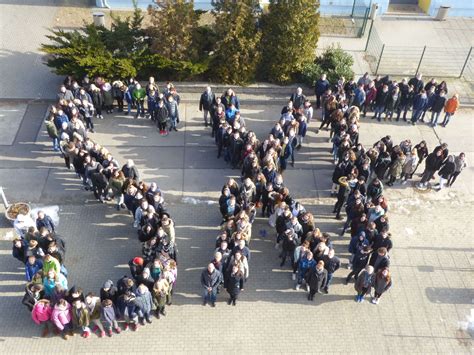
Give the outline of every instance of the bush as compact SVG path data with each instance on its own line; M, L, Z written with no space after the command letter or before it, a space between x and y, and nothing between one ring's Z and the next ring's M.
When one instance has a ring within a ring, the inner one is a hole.
M257 3L255 0L239 0L236 4L234 0L222 0L215 3L216 15L216 32L218 37L215 47L215 52L212 58L212 71L213 77L224 83L235 84L246 84L254 80L256 71L260 56L259 46L261 34L256 27L253 11Z
M352 67L354 63L353 57L348 53L341 49L339 45L329 47L319 56L314 61L314 62L303 67L300 74L300 80L301 80L308 85L313 86L316 80L324 73L327 75L327 78L330 83L336 83L342 76L347 80L353 78L354 74Z
M294 79L295 74L299 73L304 67L313 61L319 35L318 23L319 17L319 0L279 1L275 0L271 0L268 9L268 13L263 15L262 22L263 33L262 38L262 55L261 72L263 78L272 82L281 83L286 83Z

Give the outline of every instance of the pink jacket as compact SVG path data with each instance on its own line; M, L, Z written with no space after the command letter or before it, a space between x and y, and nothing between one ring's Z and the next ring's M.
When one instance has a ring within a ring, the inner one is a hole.
M52 312L51 319L54 324L59 330L63 330L65 325L71 322L72 317L71 312L71 308L70 304L67 304L67 308L63 309L58 305L55 306L53 311Z
M52 309L49 303L37 302L39 303L36 303L32 311L32 318L35 323L39 325L40 323L45 322L51 319Z

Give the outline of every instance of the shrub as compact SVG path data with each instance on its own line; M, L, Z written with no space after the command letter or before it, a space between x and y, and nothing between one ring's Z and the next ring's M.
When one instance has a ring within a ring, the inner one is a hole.
M293 79L294 75L300 72L305 66L313 61L319 35L318 23L319 17L319 0L303 0L285 1L271 0L268 9L268 13L263 16L262 21L263 28L262 43L263 50L261 68L262 77L267 80L278 83L286 83Z
M354 60L350 54L341 49L339 45L337 46L330 46L319 56L311 63L304 66L301 71L300 75L300 79L308 85L313 86L316 80L324 73L327 75L327 78L330 83L336 83L339 78L343 77L347 80L353 78L354 74L352 67Z

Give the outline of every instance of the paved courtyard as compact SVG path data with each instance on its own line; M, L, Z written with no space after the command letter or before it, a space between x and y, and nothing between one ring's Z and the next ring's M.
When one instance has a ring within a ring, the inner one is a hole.
M118 114L97 121L96 133L91 136L109 149L121 162L133 158L147 181L157 181L169 203L169 209L176 222L179 253L179 273L175 297L166 317L133 333L122 334L111 339L83 339L78 336L66 342L59 337L39 338L40 329L34 325L21 301L24 285L24 275L20 264L11 257L10 227L5 219L0 219L0 353L129 353L133 352L244 353L313 353L317 352L374 353L472 353L472 334L465 330L474 307L473 242L474 169L470 167L463 172L453 188L438 192L418 192L410 186L397 186L388 190L390 225L394 246L392 253L393 288L382 298L379 305L355 303L353 285L342 285L346 275L348 237L339 237L341 222L334 220L331 210L334 202L329 193L332 170L327 132L315 134L316 121L312 123L306 146L298 152L296 166L285 172L285 181L290 190L316 217L317 226L331 234L344 266L337 272L330 295L319 296L314 303L308 303L303 291L294 291L289 268L280 268L272 231L264 219L258 219L254 225L249 281L237 307L226 306L224 295L220 295L216 309L200 306L199 273L211 257L220 217L216 203L221 186L229 176L237 176L239 171L228 169L223 160L216 160L216 149L208 131L202 125L196 102L189 96L181 106L182 121L180 132L161 138L147 120L137 120ZM85 291L97 291L107 278L116 280L128 271L127 261L141 252L130 218L125 212L117 212L111 204L99 205L90 193L84 191L72 172L65 169L61 158L54 152L41 124L47 104L38 102L22 103L1 102L0 107L0 131L9 128L9 136L0 135L0 184L11 201L28 201L34 206L58 205L60 209L59 233L67 240L66 264L70 272L69 283L83 287ZM432 150L440 141L449 143L450 152L466 151L469 164L474 162L472 111L461 111L446 129L363 120L360 139L367 147L386 134L391 134L396 143L407 137L416 142L425 139ZM267 134L281 109L280 103L270 99L265 105L252 102L250 94L247 101L242 100L242 114L260 138ZM269 237L260 238L260 230L267 230ZM21 123L14 126L12 118Z

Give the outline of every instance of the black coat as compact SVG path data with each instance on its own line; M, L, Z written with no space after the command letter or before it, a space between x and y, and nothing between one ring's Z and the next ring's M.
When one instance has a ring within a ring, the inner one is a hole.
M203 109L207 111L210 111L215 100L215 95L211 91L210 95L206 90L200 97L199 108L200 112Z
M238 273L234 274L231 273L228 277L227 282L227 289L228 293L232 296L237 296L240 292L240 287L241 281L243 277L239 271Z
M426 169L431 171L435 171L439 170L442 164L443 160L443 156L437 156L435 152L433 152L429 154L426 160Z
M314 291L318 292L322 289L325 284L327 280L327 270L325 269L321 269L323 270L318 272L316 268L311 268L306 274L305 279L311 290L316 290Z
M445 105L446 101L446 97L442 97L438 95L437 95L434 100L432 107L431 107L433 112L440 113L443 109Z
M445 179L448 179L455 171L455 164L454 162L446 161L446 162L441 168L438 175Z

